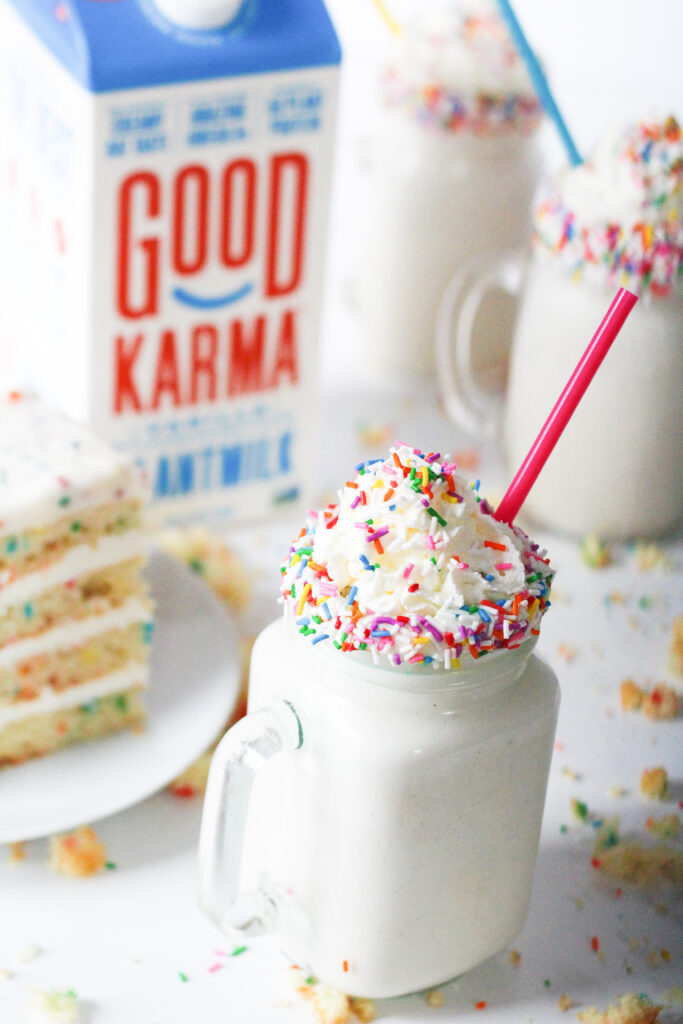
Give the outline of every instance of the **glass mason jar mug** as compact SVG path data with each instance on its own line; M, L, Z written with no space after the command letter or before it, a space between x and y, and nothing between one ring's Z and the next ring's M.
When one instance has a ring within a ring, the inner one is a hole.
M525 501L524 518L578 538L592 532L607 540L627 540L661 535L675 528L683 518L683 460L680 453L683 422L680 382L683 378L683 287L677 286L663 296L648 294L641 296ZM449 283L441 304L437 336L440 378L446 408L455 421L478 434L499 434L507 465L512 473L522 463L556 397L560 394L616 293L617 287L573 276L554 254L517 252L491 253L465 264ZM475 350L473 323L489 291L502 289L520 301L512 337L509 376L504 399L479 386L473 369Z
M499 251L523 245L530 232L532 199L541 175L542 162L535 132L512 131L503 135L477 135L468 131L451 132L427 126L400 110L382 110L370 155L367 188L367 204L360 247L358 293L365 330L364 366L385 379L414 379L415 374L430 378L435 373L434 338L439 302L450 277L467 260L491 249ZM493 296L481 317L480 344L484 366L499 366L500 320L509 319L511 309Z
M200 842L200 897L204 910L230 935L276 931L287 955L326 982L356 996L390 997L445 982L504 948L522 928L529 900L559 701L559 690L554 672L532 653L533 640L515 650L493 652L460 670L402 669L374 664L369 654L343 654L324 643L312 646L284 619L264 629L253 650L248 715L226 734L213 758L206 795Z

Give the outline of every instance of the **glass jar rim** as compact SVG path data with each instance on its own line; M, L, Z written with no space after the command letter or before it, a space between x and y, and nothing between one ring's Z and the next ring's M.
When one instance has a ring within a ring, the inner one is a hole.
M454 691L481 690L506 685L516 680L521 674L537 643L537 636L530 636L514 648L502 648L480 653L476 659L468 653L463 654L463 659L471 659L471 664L448 668L432 663L394 665L385 657L380 655L377 661L369 651L343 652L334 647L330 638L313 645L307 643L311 655L336 671L342 670L344 676L360 680L368 685L397 690L421 692L443 690ZM296 635L303 646L307 639ZM285 629L290 625L285 621Z

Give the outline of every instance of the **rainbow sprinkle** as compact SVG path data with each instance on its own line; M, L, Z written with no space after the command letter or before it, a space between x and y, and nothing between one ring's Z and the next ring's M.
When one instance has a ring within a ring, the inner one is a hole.
M424 11L420 22L408 27L395 41L396 52L383 71L380 82L382 101L387 108L402 110L428 128L451 133L469 133L479 136L495 136L515 133L530 134L538 127L544 112L505 25L497 13L463 16L455 11L435 16L434 12Z
M620 138L614 151L596 155L596 159L569 171L561 188L554 189L543 198L535 213L533 242L537 251L555 254L567 270L577 278L585 277L615 288L623 286L640 295L666 296L683 274L683 132L674 117L661 121L643 121L630 126ZM586 195L597 194L607 176L622 186L625 182L639 199L639 206L619 220L614 215L585 215L562 194L571 186L582 182Z
M489 504L457 474L455 464L436 453L425 454L406 445L396 445L386 458L359 464L356 478L338 492L339 501L311 513L282 566L281 597L299 632L313 644L331 645L344 652L367 652L378 664L382 659L395 666L458 667L462 656L477 658L500 648L517 648L525 639L538 634L541 619L548 607L553 572L545 553L518 528L496 522Z

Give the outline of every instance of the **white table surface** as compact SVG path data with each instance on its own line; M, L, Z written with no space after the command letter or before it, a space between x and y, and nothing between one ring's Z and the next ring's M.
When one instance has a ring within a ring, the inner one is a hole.
M574 1010L562 1015L556 1005L563 992L582 1004L605 1004L625 991L645 991L656 999L683 979L681 937L683 907L670 888L644 890L608 881L590 866L594 828L573 821L569 801L578 796L596 817L619 814L625 831L642 836L646 817L677 810L683 794L681 721L654 722L618 710L618 683L628 675L644 686L665 679L665 654L670 624L681 603L683 544L668 542L669 570L637 571L634 549L615 548L613 565L601 571L586 568L575 542L539 535L550 548L558 570L553 607L545 619L539 648L558 671L563 695L540 850L529 920L515 945L523 958L516 968L504 954L443 989L445 1003L439 1010L428 1006L422 994L376 1004L381 1021L535 1022L576 1019ZM0 850L0 966L14 975L0 984L0 1022L22 1024L29 988L74 988L83 1004L85 1024L225 1024L301 1024L312 1019L310 1007L302 1002L282 1006L286 963L269 937L247 943L248 951L234 958L220 954L234 948L199 911L195 896L196 845L200 813L199 800L181 800L165 791L95 826L117 868L83 881L56 875L48 868L46 840L27 843L28 859L16 865ZM328 438L335 423L336 447L319 452L321 499L369 449L363 446L359 425L383 429L421 445L463 452L474 446L445 422L427 391L417 398L339 393L324 404L320 437ZM233 535L253 566L255 609L247 618L254 627L276 615L277 563L296 525L290 522ZM668 803L652 803L637 795L641 769L659 764L668 768L673 790ZM482 490L500 495L505 482L493 448L480 450ZM19 955L31 943L43 951L27 964ZM619 800L607 795L613 785L625 790ZM591 936L599 937L601 957L591 949ZM571 662L561 652L562 645L576 649ZM683 1020L682 1007L663 1021ZM668 965L657 954L662 948L672 955ZM473 1005L486 1000L485 1016ZM659 961L656 967L648 965L649 953Z
M681 721L654 723L618 709L618 683L628 675L644 686L665 680L665 654L670 625L682 605L683 543L668 542L669 570L637 571L633 549L616 548L614 565L597 572L583 565L576 542L540 535L559 569L552 610L545 619L539 648L559 673L563 696L530 915L516 946L522 961L515 968L505 953L442 989L446 1001L440 1009L431 1008L420 994L377 1004L378 1018L387 1024L428 1020L466 1024L546 1024L577 1019L575 1009L563 1015L556 1006L559 995L567 992L579 1005L605 1004L626 991L643 991L656 998L683 982L682 903L669 888L645 890L610 882L590 867L594 829L572 821L570 799L578 796L596 817L618 814L626 832L641 838L646 817L676 811L683 796ZM51 873L45 839L27 843L27 860L15 864L0 847L0 973L0 1024L22 1024L31 987L76 990L84 1024L303 1024L313 1018L308 1004L282 1005L286 964L270 937L251 943L240 957L224 956L235 948L200 914L195 895L196 846L201 806L198 800L181 800L164 791L96 825L115 869L81 881ZM492 446L476 446L443 419L430 388L418 387L410 396L362 391L353 381L353 354L362 353L362 336L343 300L346 279L353 273L353 206L360 187L354 153L378 30L366 5L330 0L341 30L350 74L344 89L324 337L317 471L323 501L360 458L380 453L393 438L454 453L478 449L483 493L500 497L507 481ZM557 93L583 145L592 143L611 116L658 105L666 104L678 76L681 6L657 0L643 19L639 3L583 1L562 15L562 33L556 32L556 9L538 0L520 0L519 11L552 66ZM232 535L254 570L255 598L247 627L253 631L276 615L277 565L298 522ZM637 795L642 768L664 764L673 780L671 800L655 805ZM370 449L363 445L364 427L387 433L386 440ZM683 1020L683 1007L662 1016L668 1024ZM29 944L42 950L28 963L20 957ZM594 89L585 67L599 68L599 89ZM601 956L591 949L591 936L599 937ZM571 662L560 653L563 647L576 649ZM614 786L624 789L619 800L607 795ZM670 951L670 963L661 960L661 949ZM485 999L486 1011L473 1008Z

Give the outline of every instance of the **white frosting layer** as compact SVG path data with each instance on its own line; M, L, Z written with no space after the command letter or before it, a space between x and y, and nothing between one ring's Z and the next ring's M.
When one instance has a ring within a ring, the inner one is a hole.
M143 530L133 530L119 536L102 537L95 546L83 544L71 549L60 559L46 565L35 571L2 585L2 574L0 574L0 615L10 607L30 600L46 590L87 573L106 568L117 563L146 555L148 539Z
M59 693L50 690L36 700L24 702L0 709L0 729L11 724L38 714L44 714L89 703L93 700L123 691L133 686L148 687L149 667L136 662L132 662L125 667L87 683L69 688Z
M93 615L81 620L69 620L33 636L26 637L0 648L0 669L8 668L27 659L53 651L68 649L82 644L91 638L111 630L124 628L136 622L149 622L152 618L151 608L137 597L132 597L121 606L99 615Z
M34 397L0 401L0 533L9 534L29 528L42 526L67 514L114 501L146 498L146 487L140 470L125 457L96 437L85 427L47 409Z

